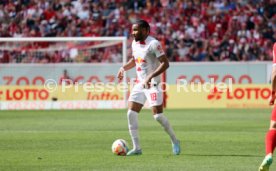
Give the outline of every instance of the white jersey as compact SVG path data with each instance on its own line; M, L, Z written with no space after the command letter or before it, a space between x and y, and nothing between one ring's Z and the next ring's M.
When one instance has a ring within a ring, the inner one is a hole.
M148 36L144 42L139 41L137 42L133 39L132 46L132 56L134 57L136 65L137 81L138 82L144 82L144 81L149 74L156 70L156 69L160 64L159 60L158 59L159 57L165 54L163 50L159 41L154 38L150 36ZM156 77L154 77L151 81L151 82L156 83L160 83L160 75Z

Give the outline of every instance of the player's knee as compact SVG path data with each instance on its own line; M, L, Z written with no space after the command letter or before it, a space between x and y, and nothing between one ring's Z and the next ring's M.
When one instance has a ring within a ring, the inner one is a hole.
M137 103L133 102L129 102L129 109L138 113L139 113L143 106L142 104Z
M276 121L271 121L270 125L270 129L276 129Z
M155 115L157 114L157 111L154 107L152 110L152 114Z
M160 106L156 106L152 107L152 111L153 115L160 114L158 113L163 113L163 107L161 104Z

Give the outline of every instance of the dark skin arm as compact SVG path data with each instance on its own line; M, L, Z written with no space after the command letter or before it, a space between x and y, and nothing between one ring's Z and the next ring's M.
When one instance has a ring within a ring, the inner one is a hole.
M119 69L117 76L117 77L119 80L120 81L123 79L124 75L124 71L130 70L131 69L136 66L134 58L132 57L123 67Z
M159 75L165 71L169 68L169 62L166 56L167 55L163 55L157 59L160 61L160 65L159 66L155 71L148 75L146 79L145 78L144 86L145 88L149 88L150 87L150 83L151 79Z

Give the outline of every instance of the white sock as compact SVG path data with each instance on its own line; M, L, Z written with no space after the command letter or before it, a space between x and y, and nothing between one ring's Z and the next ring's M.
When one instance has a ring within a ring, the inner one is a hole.
M142 149L140 147L138 131L138 113L134 111L130 110L129 109L127 115L128 121L129 131L132 141L133 145L133 149L138 150Z
M157 114L155 114L154 117L154 119L160 123L164 129L169 135L171 139L172 143L175 143L173 144L177 143L177 140L174 132L172 128L169 123L168 119L161 113Z
M272 155L274 154L270 153L265 156L266 157L272 157Z

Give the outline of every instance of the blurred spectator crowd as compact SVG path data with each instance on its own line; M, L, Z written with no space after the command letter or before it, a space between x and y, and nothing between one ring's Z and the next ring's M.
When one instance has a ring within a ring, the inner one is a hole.
M151 34L161 42L170 60L178 62L195 61L259 61L272 60L272 47L274 42L276 42L276 0L237 0L233 1L227 0L102 0L0 0L0 37L84 37L107 36L125 36L130 38L129 45L132 39L131 36L131 25L138 19L145 19L150 23L151 29ZM0 63L24 62L29 63L37 63L74 62L76 60L64 57L59 52L55 52L37 57L27 57L21 54L8 51L0 50ZM121 50L121 45L109 48L101 48L88 54L94 54L75 62L121 62L122 59ZM110 54L104 58L101 54Z

